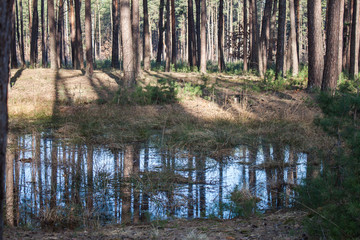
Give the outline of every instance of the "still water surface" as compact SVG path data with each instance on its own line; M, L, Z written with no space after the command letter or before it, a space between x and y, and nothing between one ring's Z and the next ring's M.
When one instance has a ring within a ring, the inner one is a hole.
M284 147L272 144L259 143L257 147L240 145L232 149L203 153L193 152L188 149L161 149L151 139L144 143L135 143L123 144L116 147L109 147L78 144L72 145L63 139L58 139L47 133L18 135L10 135L10 146L7 170L9 177L7 181L7 200L13 192L13 208L15 223L36 225L43 224L51 224L51 221L63 221L70 225L72 221L81 221L86 225L91 219L100 223L115 223L148 221L153 219L211 217L230 218L237 214L231 209L230 195L236 188L254 194L258 199L257 208L262 210L292 206L293 202L293 187L301 182L307 175L307 155L296 151L288 146Z

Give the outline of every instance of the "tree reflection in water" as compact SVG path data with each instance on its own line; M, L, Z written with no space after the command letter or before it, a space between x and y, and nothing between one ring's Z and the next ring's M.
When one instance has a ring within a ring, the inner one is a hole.
M157 148L154 142L131 143L109 147L82 144L72 145L64 139L59 139L43 132L23 135L9 135L9 142L7 172L7 221L15 225L22 224L57 224L65 227L69 224L80 225L93 222L103 223L120 222L125 224L171 217L202 218L215 214L218 218L229 218L232 214L223 206L230 201L228 196L237 187L246 188L261 201L257 204L260 209L292 207L293 187L307 175L317 175L319 167L312 172L307 172L307 154L298 153L292 147L261 143L257 146L249 146L241 145L228 151L207 153L195 152L190 149L177 149Z

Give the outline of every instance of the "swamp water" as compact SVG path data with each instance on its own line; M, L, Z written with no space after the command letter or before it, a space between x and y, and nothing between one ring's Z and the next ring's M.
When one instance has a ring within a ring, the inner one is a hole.
M145 143L133 143L110 147L83 145L79 144L71 145L64 139L57 139L47 133L14 136L10 135L7 165L6 195L7 219L13 219L17 225L71 227L96 224L141 222L159 219L208 217L229 218L244 214L244 209L250 207L250 211L263 210L274 208L288 207L292 205L294 194L293 187L300 183L307 175L307 154L295 152L292 148L266 144L260 144L255 147L240 145L232 149L212 152L207 154L175 149L160 149L151 139Z

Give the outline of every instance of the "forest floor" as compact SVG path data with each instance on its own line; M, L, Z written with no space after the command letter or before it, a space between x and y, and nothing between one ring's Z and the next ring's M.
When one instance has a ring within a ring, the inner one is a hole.
M229 220L197 219L193 220L183 220L181 219L169 221L155 222L148 224L130 225L126 226L120 225L110 225L103 227L93 227L89 229L75 230L65 230L58 232L48 232L40 230L32 230L5 228L4 239L24 240L29 239L66 239L79 240L92 239L96 240L109 239L122 239L126 240L139 239L155 239L208 240L263 239L269 240L286 239L308 239L301 224L302 219L305 215L305 212L280 210L274 213L265 214L248 218L240 218Z
M314 123L314 119L321 116L321 111L316 103L315 94L308 93L300 87L290 87L280 91L269 88L258 77L251 75L242 75L183 73L144 72L138 83L143 87L147 85L160 86L161 91L172 92L160 82L164 79L175 87L178 93L175 100L167 104L134 104L131 100L123 104L120 96L121 76L119 71L96 71L92 78L85 77L81 71L61 69L57 72L47 69L20 69L12 71L11 87L9 91L9 123L10 131L40 131L51 128L56 130L55 134L75 142L88 142L115 147L127 142L142 141L155 133L160 133L168 146L208 151L214 154L242 143L250 144L258 141L259 137L264 141L291 145L304 152L308 152L318 148L331 148L331 143L324 146L323 142L332 142ZM223 220L174 220L159 224L152 223L144 225L120 226L108 226L100 228L77 231L47 232L5 228L5 239L304 239L301 221L305 213L293 210L266 214L245 219ZM145 97L140 92L137 97Z
M316 102L315 95L308 93L300 88L292 88L280 91L269 90L258 77L251 75L236 75L216 74L202 75L198 73L177 73L145 72L138 82L140 86L158 85L158 81L164 80L172 82L178 93L170 104L135 104L130 101L142 98L155 98L164 97L160 91L170 92L162 84L159 89L149 89L156 93L149 97L139 92L127 103L122 102L123 96L119 96L120 73L116 71L96 71L92 78L85 77L80 70L62 70L55 72L48 69L21 69L12 71L11 87L8 101L9 107L10 129L14 131L19 130L31 131L49 128L56 129L59 135L77 141L82 141L105 145L145 140L156 132L160 132L166 139L168 144L174 147L184 147L191 146L196 149L221 149L256 140L260 136L264 141L291 144L304 151L320 146L326 137L314 124L314 118L321 116L321 111Z

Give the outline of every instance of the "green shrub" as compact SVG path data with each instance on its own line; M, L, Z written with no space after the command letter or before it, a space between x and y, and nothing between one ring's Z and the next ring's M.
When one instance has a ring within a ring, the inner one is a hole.
M306 180L303 186L298 188L299 198L299 202L312 210L310 215L306 220L306 226L310 234L318 238L323 237L331 239L354 239L360 237L360 227L359 229L360 218L360 134L358 113L360 109L360 97L354 94L345 93L341 93L331 96L323 93L319 97L319 104L323 111L325 116L321 119L317 119L316 123L320 126L329 134L337 139L337 143L332 153L322 153L322 170L316 178Z
M235 188L230 194L227 198L230 200L229 204L225 204L224 206L224 210L226 210L230 211L230 216L231 218L238 217L245 217L247 218L257 213L257 202L260 200L255 196L247 189L239 189L237 185Z

